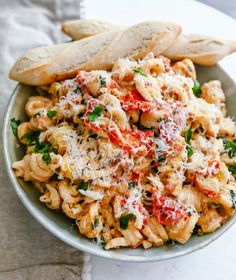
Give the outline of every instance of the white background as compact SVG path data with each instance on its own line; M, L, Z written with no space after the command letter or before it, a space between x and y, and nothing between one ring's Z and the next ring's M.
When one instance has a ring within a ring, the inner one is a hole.
M123 279L150 280L193 280L197 279L208 280L232 280L236 279L236 224L223 236L207 247L195 253L176 259L168 261L148 263L125 263L107 260L97 257L91 256L92 274L92 280L102 280L106 279L111 280ZM226 39L236 40L236 22L231 18L209 7L197 2L189 0L118 0L114 1L102 0L85 0L85 17L93 19L104 19L122 25L130 25L137 22L151 19L172 21L180 23L186 33L204 33ZM236 81L236 55L231 55L225 59L221 64Z

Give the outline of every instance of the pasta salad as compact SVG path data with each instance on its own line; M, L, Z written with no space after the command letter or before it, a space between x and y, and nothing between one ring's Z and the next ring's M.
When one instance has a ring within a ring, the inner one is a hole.
M36 88L38 94L29 98L24 108L29 121L21 122L13 118L11 122L12 129L19 142L26 146L26 153L22 160L14 162L12 166L17 177L21 177L25 181L32 181L35 187L41 192L40 201L52 210L63 212L75 222L80 234L104 244L105 249L124 247L136 248L142 245L146 249L155 246L161 246L169 240L186 243L193 233L203 234L213 232L235 213L236 201L236 185L234 175L236 171L236 158L235 123L230 117L226 117L225 98L220 81L210 81L201 85L197 80L194 64L188 59L176 62L172 62L164 56L155 57L151 53L143 59L136 61L126 58L117 60L111 71L96 70L90 71L79 71L75 78Z

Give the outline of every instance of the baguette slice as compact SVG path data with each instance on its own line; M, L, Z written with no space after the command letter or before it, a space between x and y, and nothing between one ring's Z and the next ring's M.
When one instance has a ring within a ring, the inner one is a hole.
M73 39L71 40L78 40L94 35L104 32L113 31L115 31L123 29L122 27L105 21L97 20L73 20L75 21L70 21L63 24L62 25L61 30L67 35Z
M152 52L158 55L162 53L175 42L177 38L181 32L181 27L175 24L171 23L158 22L154 21L150 21L148 22L143 22L142 24L138 24L129 28L119 32L117 36L112 40L110 44L105 47L94 59L84 65L84 70L103 69L107 70L111 68L114 62L123 57L129 57L137 60L142 58L150 52Z
M67 79L75 76L78 70L82 69L87 70L105 69L106 70L111 68L113 63L119 58L128 56L135 59L140 59L145 56L148 52L152 51L159 54L168 48L174 42L181 31L180 26L170 23L165 23L154 21L143 22L122 31L112 31L103 33L76 41L63 44L49 46L32 49L19 58L11 70L9 76L12 79L28 85L41 85L50 84L56 81Z
M189 58L194 62L201 65L209 66L217 64L217 62L226 56L236 51L236 42L220 40L216 38L204 35L185 35L181 34L178 38L176 42L167 50L162 54L172 60L180 60L185 58ZM100 26L99 21L94 20L92 24L99 26L99 29L94 28L90 28L91 33L87 34L83 34L83 30L84 29L80 28L80 23L75 21L68 35L73 39L75 34L80 29L80 35L84 37L96 35L97 33L106 32L106 28L107 29L111 30L112 25L108 23L104 22ZM83 23L89 30L90 21L88 20L84 20Z
M214 38L209 36L203 35L181 35L173 45L162 54L172 60L180 60L185 58L189 58L194 62L201 65L210 66L216 64L220 60L226 56L236 51L236 42L230 41L225 41Z

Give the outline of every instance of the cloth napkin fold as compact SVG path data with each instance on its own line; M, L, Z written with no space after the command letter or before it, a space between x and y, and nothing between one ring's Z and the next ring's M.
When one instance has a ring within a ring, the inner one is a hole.
M84 255L80 252L67 245L54 237L36 221L32 218L30 214L26 211L17 197L6 175L6 171L3 162L2 154L0 151L0 160L1 164L0 173L0 219L1 223L0 230L0 280L60 280L64 279L69 280L81 280L84 260ZM17 82L8 80L8 73L10 68L21 54L32 47L58 42L67 41L60 31L60 24L65 21L82 17L83 10L82 9L81 0L1 0L0 23L0 114L1 121L7 105L8 100Z

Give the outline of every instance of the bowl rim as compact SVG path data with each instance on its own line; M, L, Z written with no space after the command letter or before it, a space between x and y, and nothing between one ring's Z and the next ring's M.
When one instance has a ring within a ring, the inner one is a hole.
M119 253L119 249L112 251L107 251L100 248L102 247L93 248L85 244L80 240L75 241L71 239L61 231L56 230L54 226L49 222L45 219L45 215L40 210L35 207L33 202L30 200L18 181L11 167L11 162L9 150L9 143L7 139L8 134L10 129L10 123L11 115L15 100L17 96L20 85L19 82L12 93L6 108L3 121L2 138L2 144L3 156L6 169L8 176L13 187L18 197L24 206L31 215L46 229L52 234L62 241L71 246L84 252L88 253L108 259L120 261L139 262L145 262L162 261L171 259L183 256L194 252L204 248L225 233L236 221L236 215L230 218L225 225L213 233L209 234L209 238L187 248L183 248L183 250L179 252L172 253L168 251L165 255L143 256L136 256L126 255ZM230 77L227 73L222 67L218 65L226 74Z

